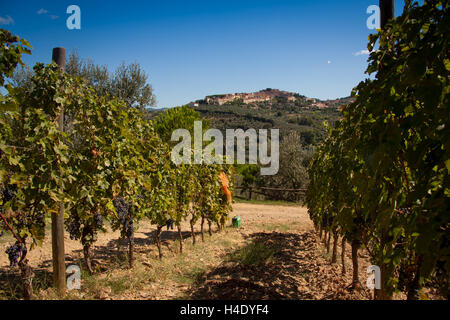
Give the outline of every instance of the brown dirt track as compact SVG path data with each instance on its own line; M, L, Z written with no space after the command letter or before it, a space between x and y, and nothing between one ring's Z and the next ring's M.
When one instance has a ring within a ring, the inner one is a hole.
M98 271L92 276L82 273L82 290L70 292L66 298L73 299L240 299L371 299L370 291L364 288L367 275L365 271L370 262L363 251L360 255L360 276L362 288L354 290L347 288L351 281L351 262L350 249L348 245L346 259L347 273L342 276L340 263L330 264L330 257L314 230L305 208L297 206L271 205L236 203L232 215L240 215L243 226L238 229L229 227L220 233L214 232L213 237L205 236L205 243L197 233L197 244L193 247L188 224L184 224L184 252L179 255L176 230L168 231L164 230L162 235L164 255L162 262L157 257L157 250L153 240L155 228L146 222L141 223L136 234L136 267L130 271L126 266L126 261L117 248L118 232L100 233L93 252ZM42 247L36 248L29 253L30 264L35 269L36 277L34 281L36 299L57 299L51 287L51 243L48 236ZM8 245L4 238L0 244L0 299L20 298L17 270L10 270L5 252ZM82 248L79 242L70 240L66 234L66 264L82 264ZM195 231L201 231L198 224Z

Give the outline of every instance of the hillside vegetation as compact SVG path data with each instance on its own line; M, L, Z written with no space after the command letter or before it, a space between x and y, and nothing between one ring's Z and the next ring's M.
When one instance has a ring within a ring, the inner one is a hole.
M319 144L326 137L327 133L324 124L326 120L332 128L341 116L339 110L341 106L349 104L352 100L351 98L345 98L333 100L321 101L298 95L296 101L287 101L287 99L280 97L270 101L247 104L239 100L221 105L215 104L209 104L202 100L189 104L193 109L201 114L203 118L209 122L210 127L220 129L224 134L226 129L236 129L240 128L246 130L250 128L257 129L280 129L280 136L282 140L289 132L295 131L300 135L302 145L306 146ZM160 114L164 110L147 110L147 117L151 119ZM318 108L317 104L323 106Z
M302 189L307 188L309 181L307 170L315 149L327 136L325 121L330 127L335 127L336 122L342 117L339 108L350 103L353 98L344 98L335 100L321 101L296 94L296 101L289 101L283 97L277 97L269 101L253 103L245 103L238 99L231 103L217 104L209 104L203 99L190 104L192 109L198 112L204 120L209 123L209 127L220 129L225 137L225 129L280 129L280 168L278 174L271 176L260 176L258 165L238 165L236 178L237 196L248 199L292 201L297 202L304 199L303 193L274 190L261 190L260 188ZM147 117L151 119L156 118L165 110L148 110Z
M323 140L326 135L326 131L323 122L327 121L333 126L335 122L340 116L339 111L335 108L329 108L325 109L313 108L309 109L305 108L286 106L272 106L263 104L253 105L234 105L233 104L220 106L216 105L200 105L194 109L201 113L203 117L209 121L211 126L220 130L233 129L241 128L245 130L250 128L259 129L280 129L280 136L282 139L291 131L295 131L300 134L303 145L314 145Z

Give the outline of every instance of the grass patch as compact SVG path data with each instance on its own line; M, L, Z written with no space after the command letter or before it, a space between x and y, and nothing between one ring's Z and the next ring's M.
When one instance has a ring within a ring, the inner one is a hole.
M105 280L100 280L104 286L110 287L113 294L120 294L132 289L138 289L146 282L153 280L153 276L152 273L147 272L146 268L140 263L136 261L134 268L130 270L125 270L122 272L109 272Z
M23 299L23 289L22 282L19 269L16 266L14 269L6 270L5 273L0 273L0 300L18 300ZM41 269L34 269L33 286L33 292L34 298L39 297L38 293L42 290L46 290L52 286L53 280L53 276L49 271Z
M237 263L244 265L260 265L269 263L272 261L275 254L278 250L275 246L267 245L266 243L258 242L254 242L242 248L241 248L235 252L230 256L230 260Z
M195 267L195 266L191 268L187 268L187 270L181 270L184 272L177 273L174 275L173 280L178 283L184 284L191 285L197 282L203 277L205 273L205 269L201 266L199 267Z
M130 280L126 274L125 276L117 277L106 281L106 285L110 287L113 294L119 294L124 292L133 287Z
M290 230L290 226L283 224L263 224L262 227L265 231L274 232L272 231L277 231L286 232Z
M19 293L22 289L22 285L20 282L19 278L15 279L15 281L9 279L9 276L7 281L2 282L2 286L0 289L0 300L17 300L22 298L19 294Z
M238 203L252 204L261 205L273 205L282 206L299 207L303 205L301 203L293 202L282 201L268 200L247 200L235 198L235 202Z

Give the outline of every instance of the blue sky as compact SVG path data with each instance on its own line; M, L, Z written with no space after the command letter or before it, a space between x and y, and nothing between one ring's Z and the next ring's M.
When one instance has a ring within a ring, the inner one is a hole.
M378 4L378 0L316 1L289 0L165 1L94 1L35 0L31 1L0 1L0 27L8 29L29 41L33 47L32 56L25 57L25 62L31 66L37 62L50 62L52 47L63 46L70 52L75 48L81 57L93 59L95 63L108 65L111 71L123 61L127 63L139 62L149 75L149 81L153 87L160 107L171 107L202 98L207 95L234 92L252 92L270 87L296 92L311 97L323 99L348 96L354 86L364 79L368 55L356 53L366 49L368 35L374 31L367 28L366 21L370 15L365 12L369 5ZM67 30L67 6L77 4L81 9L81 30ZM396 0L396 14L401 14L404 1Z

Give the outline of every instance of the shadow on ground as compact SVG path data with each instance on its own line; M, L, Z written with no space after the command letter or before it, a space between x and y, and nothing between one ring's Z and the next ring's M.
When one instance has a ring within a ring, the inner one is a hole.
M22 282L21 278L20 273L17 269L1 268L0 271L0 296L5 299L14 300L23 299L23 295ZM33 270L35 276L34 276L33 280L33 289L36 293L37 290L46 289L52 286L53 281L52 277L52 273L45 268L37 268Z
M317 270L310 270L315 266L306 264L304 260L311 256L307 254L302 257L296 254L300 251L313 254L315 237L310 233L300 234L271 232L273 233L254 233L248 236L250 243L246 246L235 251L228 256L224 265L213 270L203 276L193 287L191 291L191 299L222 299L235 300L284 299L288 300L297 299L313 299L313 294L299 290L299 277L305 277Z
M128 242L125 240L112 239L105 245L94 245L91 249L92 264L96 274L102 273L108 270L112 270L117 267L121 267L128 268ZM19 299L23 299L22 283L18 267L12 268L4 267L0 269L0 296L5 299L9 299L14 300ZM38 268L33 268L34 275L33 282L33 289L34 293L53 287L52 262L52 260L44 260L39 263ZM134 239L135 245L135 254L143 253L148 254L157 250L154 239L156 231L144 233L144 236L139 236ZM73 250L71 255L66 254L65 262L66 266L73 265L81 266L82 270L88 270L85 266L83 255L83 250ZM161 236L162 244L171 250L170 245L178 240L178 230L163 230ZM184 241L192 241L192 233L183 230L182 234ZM197 241L201 241L200 233L196 231Z

